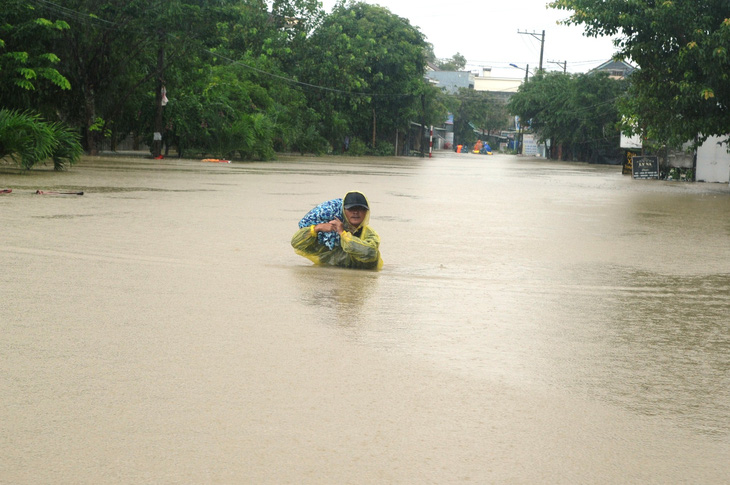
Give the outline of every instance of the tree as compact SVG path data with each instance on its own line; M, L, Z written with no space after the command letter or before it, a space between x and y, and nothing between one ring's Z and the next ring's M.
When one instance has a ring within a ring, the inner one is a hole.
M68 80L57 69L60 59L52 50L53 39L59 37L61 33L69 28L68 24L61 20L50 20L41 16L27 1L9 0L4 2L0 17L0 86L0 106L13 109L25 109L32 108L38 111L54 112L44 102L44 95L54 95L63 90L69 90L71 86Z
M54 162L54 170L60 171L79 160L82 149L76 133L61 123L57 122L47 122L38 115L27 112L21 112L2 109L0 113L0 159L9 158L22 168L28 170L38 163L43 163L50 159Z
M456 96L457 104L454 119L454 130L457 143L469 145L473 144L477 138L474 129L482 131L482 136L490 134L492 131L506 128L509 122L506 108L502 101L495 99L490 93L461 88Z
M38 9L64 18L71 27L64 31L64 37L53 45L62 61L58 69L71 81L72 90L55 101L59 111L65 114L67 121L81 129L86 150L92 154L98 151L103 137L111 133L127 133L134 127L125 124L129 122L136 124L134 131L140 130L140 124L146 124L152 131L155 118L160 121L160 111L145 109L149 106L158 107L165 75L171 66L183 70L191 67L190 60L201 61L199 48L210 47L209 40L217 41L216 28L223 2L212 0L166 0L147 1L107 0L101 2L86 0L59 0L59 3L43 3Z
M162 149L160 140L152 140L153 133L162 133L162 143L176 145L182 151L231 157L269 159L275 150L324 152L327 142L338 146L346 135L377 143L407 129L411 120L418 119L428 122L445 116L441 98L423 79L427 45L420 31L382 7L341 1L334 15L325 20L318 0L64 0L26 4L18 0L11 0L0 27L0 39L13 37L12 57L0 58L0 78L6 82L0 95L19 108L42 107L44 119L61 119L80 132L86 152L97 153L106 137L114 148L116 141L129 135L154 147L154 155ZM34 99L9 94L12 81L50 78L51 71L35 59L56 62L57 81L65 80L69 89L59 93L56 85L34 81ZM17 61L19 52L29 53L27 66L13 72L8 61ZM28 33L39 25L46 27L45 35ZM169 101L163 109L161 88L165 87Z
M311 105L322 115L321 131L334 147L339 147L346 135L370 142L373 148L380 133L387 134L387 139L398 130L406 130L409 123L421 109L421 95L425 94L424 79L426 41L422 33L405 19L392 14L388 9L379 6L341 1L312 34L300 65L299 78L311 85L322 85L322 89L310 88L307 92Z
M539 73L527 83L522 85L516 94L512 96L508 104L509 111L519 116L542 141L550 140L553 148L564 146L563 157L593 162L612 161L620 158L619 141L620 137L618 103L626 89L626 81L612 79L605 73L568 75L556 73Z
M30 169L37 164L52 160L55 170L62 170L78 160L82 152L76 133L63 123L43 120L39 112L55 117L53 106L49 99L60 92L71 88L69 81L57 69L60 59L54 52L52 41L70 26L62 20L51 20L43 17L27 2L10 0L4 3L0 18L0 104L4 109L0 110L0 158L10 159L23 169Z
M658 2L651 0L555 0L549 5L554 8L574 11L564 23L585 26L587 36L619 36L616 41L617 58L630 59L641 67L631 75L630 101L621 106L634 125L626 130L645 131L644 135L662 140L674 146L696 138L699 143L711 135L724 136L730 132L730 13L726 0L669 0Z
M438 63L438 68L444 71L459 71L463 70L466 65L466 58L458 52L452 56L452 58L444 60Z
M312 123L313 113L305 107L305 98L294 85L281 80L291 76L282 68L296 64L295 46L301 46L322 15L318 2L312 0L276 1L270 13L264 0L163 0L149 1L106 0L102 3L85 0L64 0L64 11L72 27L59 47L66 61L62 67L75 88L58 103L60 112L67 113L69 121L81 128L88 153L97 152L103 136L121 137L132 132L153 147L154 156L161 150L161 143L152 137L152 133L162 133L165 143L173 143L191 152L226 154L237 151L243 158L256 157L271 158L274 143L284 150L294 143L304 146L301 136ZM234 143L234 132L244 130L246 126L255 127L259 137L249 143L248 134ZM170 102L162 109L161 94L164 86Z

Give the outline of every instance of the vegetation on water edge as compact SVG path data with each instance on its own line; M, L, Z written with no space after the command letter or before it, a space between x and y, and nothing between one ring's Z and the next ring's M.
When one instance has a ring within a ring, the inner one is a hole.
M595 76L537 72L514 96L508 108L488 93L467 92L449 96L423 78L428 61L447 69L463 69L467 60L458 53L450 60L437 62L432 47L418 28L383 7L350 0L340 0L328 15L317 0L168 0L161 2L118 0L5 0L0 16L0 107L40 126L36 133L54 132L56 151L67 146L68 154L44 159L49 138L39 139L34 150L16 140L2 149L25 168L53 159L54 167L63 168L75 161L76 140L92 156L105 145L113 149L127 137L151 147L152 155L159 155L165 146L175 146L180 155L269 160L278 152L372 154L393 154L395 140L402 140L413 124L442 126L448 112L453 113L455 134L462 144L471 144L478 135L507 127L510 115L519 115L526 127L570 157L590 161L612 156L620 131L640 133L659 147L730 133L729 103L730 23L722 0L664 2L660 5L638 0L639 9L621 0L555 0L550 6L574 12L565 23L584 25L587 35L617 35L617 57L634 61L640 67L626 84ZM25 152L9 151L24 146Z
M0 159L9 159L23 169L31 169L34 165L51 160L56 171L63 170L78 161L83 151L78 134L67 126L59 122L50 122L42 120L38 114L1 109L0 114Z

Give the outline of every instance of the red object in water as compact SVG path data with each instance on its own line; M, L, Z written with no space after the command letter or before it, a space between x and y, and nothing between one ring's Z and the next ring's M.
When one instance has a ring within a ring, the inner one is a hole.
M153 158L157 160L161 159L164 159L164 156L163 155L160 155L155 157Z

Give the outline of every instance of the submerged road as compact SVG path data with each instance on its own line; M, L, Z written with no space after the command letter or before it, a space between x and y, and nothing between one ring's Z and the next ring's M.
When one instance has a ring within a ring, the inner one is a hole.
M481 156L448 152L429 159L284 158L277 162L216 164L177 159L87 158L66 173L0 174L0 186L14 191L0 196L0 296L4 317L0 321L0 484L197 483L662 483L726 483L730 473L730 193L727 186L630 179L617 167L553 162L506 155ZM384 270L376 272L317 267L295 254L288 243L301 217L313 206L351 190L363 190L372 204L371 224L381 236ZM83 196L34 193L38 191L84 192Z

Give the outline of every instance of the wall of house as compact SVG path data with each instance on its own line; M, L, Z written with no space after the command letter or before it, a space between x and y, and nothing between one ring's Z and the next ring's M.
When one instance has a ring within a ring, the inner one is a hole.
M693 168L694 160L694 153L686 150L670 150L667 154L667 158L666 163L667 167L673 167L689 169Z
M523 83L523 78L504 78L482 77L476 77L474 80L474 87L475 91L505 92L516 93L519 87Z
M713 136L708 138L697 150L697 164L695 177L696 181L711 182L730 183L730 155L728 152L728 145L722 141L728 136L720 137Z

